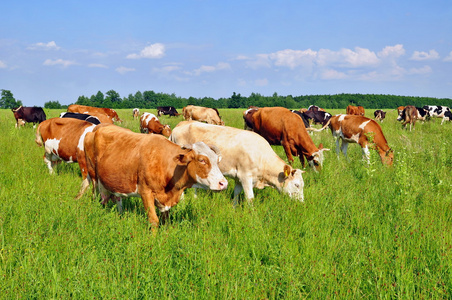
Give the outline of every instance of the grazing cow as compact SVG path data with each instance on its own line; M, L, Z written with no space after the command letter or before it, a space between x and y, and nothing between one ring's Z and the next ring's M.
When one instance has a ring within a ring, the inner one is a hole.
M171 129L169 125L165 125L161 124L157 117L154 114L145 112L146 113L143 113L140 119L140 131L143 133L150 133L161 134L165 136L165 137L169 137L171 133Z
M133 117L134 119L138 119L139 118L139 114L140 112L138 108L134 108L133 111Z
M442 120L441 125L445 122L443 121L451 121L452 119L452 113L449 109L449 111L446 111L444 114L444 116Z
M35 142L40 146L44 145L45 149L44 161L46 163L50 173L53 174L55 165L61 160L67 162L67 163L78 162L81 172L83 180L80 190L76 198L80 198L89 186L84 149L84 139L87 133L92 131L96 125L89 122L72 118L52 118L41 123L37 129Z
M363 107L361 106L356 106L349 105L346 109L346 114L353 115L358 115L363 116L365 115L365 111Z
M157 108L157 116L165 115L174 116L178 116L180 115L174 107L170 106L160 106L158 107Z
M415 127L416 120L420 119L421 120L425 120L426 116L428 116L428 114L424 109L415 107L411 105L407 105L398 116L397 121L403 121L402 125L403 126L401 127L406 129L406 126L409 122L410 126L410 132L411 130L412 125L414 131ZM423 115L420 114L423 113Z
M99 116L106 115L114 122L122 122L122 121L115 110L108 108L102 108L73 104L68 107L67 111L70 112L79 113L83 113L93 115L97 117L101 120L102 123L108 123L103 121Z
M445 113L448 111L450 111L450 108L446 106L432 106L426 105L422 107L427 111L430 117L443 118L444 120Z
M191 105L187 105L187 106L183 108L183 114L186 121L195 120L208 123L209 124L220 125L224 125L224 123L221 118L217 109Z
M16 122L15 126L16 128L22 126L26 123L29 122L29 123L33 123L33 126L46 120L46 115L42 107L26 107L20 106L20 107L13 109L12 109Z
M303 171L298 169L294 169L283 161L273 150L269 144L264 138L257 134L249 131L226 126L221 126L202 123L194 121L182 121L173 130L170 140L180 145L202 141L216 146L220 149L222 157L219 167L223 174L230 177L235 178L234 199L234 204L237 204L238 197L243 189L246 198L250 203L254 197L253 187L261 189L267 186L271 186L297 200L303 201L303 190L304 184L302 176Z
M386 112L385 112L381 110L376 110L374 113L374 117L376 121L378 121L383 122L383 121L385 118Z
M101 123L98 117L92 116L88 114L84 114L67 112L64 112L60 114L60 118L72 118L89 122L93 124L97 125Z
M362 116L340 114L332 117L326 125L321 130L328 126L330 127L333 136L336 140L336 152L339 157L339 140L343 140L340 148L345 156L347 157L347 149L349 143L358 143L362 149L363 157L369 162L370 157L369 146L379 152L382 164L392 165L394 156L393 151L388 145L388 144L380 126L376 121Z
M323 163L324 156L322 152L330 149L324 149L321 143L317 149L309 135L304 124L300 118L289 110L282 107L265 107L259 109L252 117L252 126L253 130L262 136L272 145L282 145L285 151L287 157L290 164L293 164L293 155L298 156L303 166L305 165L304 158L306 158L309 164L314 170L319 171Z
M227 188L228 182L218 168L219 155L216 147L211 148L202 142L186 145L182 147L177 145L160 135L147 135L136 133L118 126L109 124L101 124L91 133L87 135L84 144L89 177L95 189L100 192L104 204L111 198L119 202L117 206L121 207L121 197L141 197L149 221L155 228L160 223L155 210L156 206L162 213L163 221L167 218L169 209L178 203L184 190L195 185L214 190L223 190Z
M306 128L309 128L310 126L310 124L307 117L304 115L306 114L299 111L293 110L289 110L293 113L294 113L299 116L302 120Z
M320 124L323 126L326 124L331 117L331 114L324 111L319 110L315 111L313 110L309 110L303 113L303 115L306 120L315 124ZM307 128L310 126L306 126Z

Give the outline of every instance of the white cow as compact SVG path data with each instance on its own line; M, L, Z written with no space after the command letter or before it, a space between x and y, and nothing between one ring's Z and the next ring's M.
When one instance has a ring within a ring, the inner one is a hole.
M203 141L207 144L212 144L218 147L221 153L221 160L219 164L219 168L224 175L235 179L236 184L234 190L234 205L237 204L238 196L243 189L247 200L251 202L254 197L253 188L255 187L261 189L267 186L272 186L294 198L300 201L304 200L303 192L304 182L302 176L303 171L299 169L294 169L283 161L273 150L267 141L262 137L256 133L231 127L208 124L194 121L183 121L178 124L170 136L170 140L180 145L189 144L198 141Z

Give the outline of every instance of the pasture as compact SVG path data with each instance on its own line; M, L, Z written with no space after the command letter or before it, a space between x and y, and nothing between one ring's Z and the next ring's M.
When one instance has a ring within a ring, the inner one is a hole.
M104 207L87 193L78 201L74 200L82 180L77 164L60 164L55 175L50 175L42 159L45 150L34 143L35 131L30 124L20 130L15 128L11 110L0 110L0 298L149 299L252 299L403 298L452 298L452 124L448 122L441 126L440 119L416 124L416 131L402 130L394 110L389 110L381 126L389 144L395 151L393 167L382 166L377 152L371 151L370 165L362 161L360 147L354 143L348 147L349 162L342 156L336 157L334 141L329 130L312 134L315 145L321 143L332 151L326 152L323 170L318 174L307 168L303 176L305 183L305 202L297 202L271 188L256 191L253 206L244 202L236 208L232 207L233 180L225 192L199 191L196 199L191 188L186 191L185 199L170 211L170 221L159 228L156 235L151 234L140 198L124 199L124 212L120 215L112 203ZM220 113L227 126L243 128L242 109L234 110L223 109ZM132 118L132 110L117 110L123 126L139 133L139 121ZM183 118L162 116L160 121L173 127ZM276 152L287 162L282 146L273 146ZM47 118L58 117L60 110L47 110ZM333 114L345 113L345 109L328 111ZM373 111L367 110L365 116L373 116ZM301 167L298 157L294 166Z

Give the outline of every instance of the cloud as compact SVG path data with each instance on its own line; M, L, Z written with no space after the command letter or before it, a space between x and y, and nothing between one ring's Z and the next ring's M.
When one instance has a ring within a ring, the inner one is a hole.
M109 67L107 66L102 64L98 64L94 63L93 64L89 64L88 67L93 68L103 68L107 69Z
M431 60L435 60L440 58L438 52L437 52L434 50L430 50L429 52L415 51L410 59L413 60L418 61Z
M326 70L320 75L321 79L329 80L340 79L344 79L348 77L347 74L331 69L327 69L329 70Z
M181 67L177 65L169 65L159 68L153 68L153 71L159 73L165 73L167 74L172 72L177 71L181 69Z
M398 44L394 46L386 46L382 51L378 52L378 56L383 58L390 57L399 57L404 55L405 53L405 49L404 49L402 44Z
M426 66L419 68L413 68L409 69L408 74L413 75L420 75L432 73L432 68L430 66L426 65Z
M268 79L264 78L265 79L256 79L254 82L256 86L267 86L268 84Z
M77 62L67 60L59 59L54 60L48 59L44 61L43 65L48 66L62 65L65 68L71 65L75 65L76 63Z
M452 62L452 51L451 51L448 56L444 58L444 61L447 62Z
M126 73L135 71L137 70L133 68L129 68L122 66L120 67L119 67L115 69L118 73L122 74L126 74Z
M209 73L214 72L220 70L230 69L230 65L229 63L219 62L217 65L213 66L202 65L200 68L196 69L191 72L186 72L187 74L192 75L198 76L202 74L203 73Z
M303 65L311 65L316 57L317 52L310 50L312 49L302 50L298 50L286 49L284 50L269 54L268 57L269 59L273 60L276 66L284 66L293 69L298 66Z
M4 68L8 68L7 67L6 63L0 60L0 69Z
M138 54L131 54L127 55L126 59L133 59L150 58L154 59L158 58L162 58L165 54L165 47L163 44L159 43L155 43L146 47Z
M52 42L44 43L37 43L32 45L28 47L27 48L27 49L32 50L58 50L60 49L59 45L58 47L54 41L50 41Z

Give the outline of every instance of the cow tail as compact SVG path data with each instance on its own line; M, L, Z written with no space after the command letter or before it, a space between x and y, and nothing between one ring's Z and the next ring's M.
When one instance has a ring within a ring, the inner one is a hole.
M41 124L39 124L37 130L36 129L36 133L35 137L36 136L35 140L36 144L40 147L43 146L43 142L42 137L40 131Z
M312 127L306 128L307 131L311 131L318 132L322 131L329 126L331 119L331 117L328 121L322 128L318 129Z

